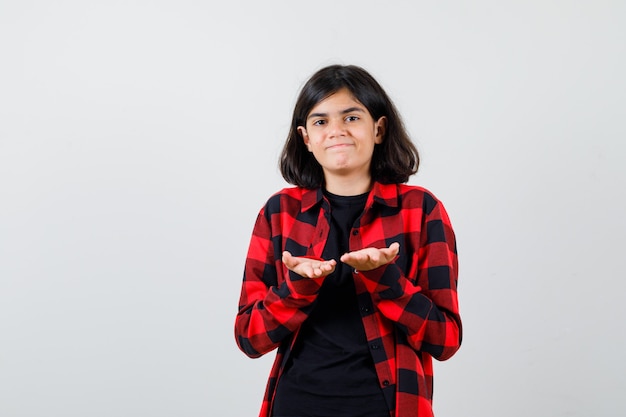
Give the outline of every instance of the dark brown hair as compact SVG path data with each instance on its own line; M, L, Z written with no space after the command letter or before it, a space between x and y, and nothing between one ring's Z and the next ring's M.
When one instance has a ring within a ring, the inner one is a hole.
M319 70L305 83L296 101L289 133L280 158L280 170L283 177L288 183L305 188L316 188L324 185L324 177L322 167L308 150L301 136L297 130L298 126L305 126L308 114L319 102L342 89L347 88L357 101L365 106L374 120L384 116L387 118L386 130L381 144L375 145L370 169L372 180L387 184L407 182L410 176L417 172L419 165L419 155L415 146L411 141L395 106L378 82L363 68L352 65L332 65Z

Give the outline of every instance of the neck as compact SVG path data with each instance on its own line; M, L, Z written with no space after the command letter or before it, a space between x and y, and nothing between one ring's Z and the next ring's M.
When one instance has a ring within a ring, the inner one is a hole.
M343 196L351 196L363 194L370 190L372 183L370 176L365 177L361 176L356 178L350 177L336 177L329 175L325 175L325 187L327 191L333 194Z

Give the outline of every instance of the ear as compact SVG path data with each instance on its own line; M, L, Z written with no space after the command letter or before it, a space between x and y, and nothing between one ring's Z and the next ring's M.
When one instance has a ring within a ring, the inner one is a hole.
M298 126L297 129L297 131L303 139L304 144L306 145L309 152L311 152L310 143L309 137L305 127L303 126Z
M375 143L378 144L382 143L384 136L386 132L387 123L387 119L386 116L381 116L375 123Z

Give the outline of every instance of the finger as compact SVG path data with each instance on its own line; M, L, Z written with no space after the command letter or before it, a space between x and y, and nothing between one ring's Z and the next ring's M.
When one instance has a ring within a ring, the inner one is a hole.
M399 245L397 242L393 242L388 248L384 248L380 250L386 257L391 258L395 257L399 252Z
M400 245L398 242L394 242L389 248L391 250L390 259L389 258L390 261L394 259L399 253Z
M301 265L299 270L298 273L303 276L309 278L315 278L316 276L315 268L310 264L305 264Z
M325 262L321 267L322 271L328 274L333 272L336 264L336 261L332 260L331 261Z
M327 275L333 269L325 262L320 264L313 268L313 272L314 276L311 278L316 278Z
M294 262L294 258L289 251L284 251L282 255L282 262L290 269L294 268L297 264L298 263Z
M389 247L389 248L394 254L395 255L399 252L400 244L397 242L393 242Z

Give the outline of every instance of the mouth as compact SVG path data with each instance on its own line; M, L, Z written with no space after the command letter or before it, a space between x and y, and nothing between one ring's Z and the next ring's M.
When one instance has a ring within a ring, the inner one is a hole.
M342 149L353 145L349 143L339 143L341 144L336 144L326 147L326 150L338 149Z

